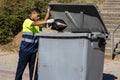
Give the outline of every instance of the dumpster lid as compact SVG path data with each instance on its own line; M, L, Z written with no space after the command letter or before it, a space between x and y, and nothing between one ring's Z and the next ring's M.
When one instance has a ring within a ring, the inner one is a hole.
M69 31L73 32L71 31L75 32L75 31L79 32L78 30L82 31L83 33L83 31L92 32L100 32L106 34L108 34L108 32L104 24L99 11L96 5L94 4L83 4L67 3L49 3L49 5L51 8L51 14L52 18L57 19L61 19L65 21L68 27L63 31Z

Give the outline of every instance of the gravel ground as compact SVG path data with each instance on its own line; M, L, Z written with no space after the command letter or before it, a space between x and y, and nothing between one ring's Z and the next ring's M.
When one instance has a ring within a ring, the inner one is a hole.
M0 80L14 80L16 69L18 57L18 54L12 53L7 53L9 52L5 53L0 52ZM120 80L120 61L112 60L105 59L104 68L104 72L103 76L104 76L103 80ZM29 77L28 73L28 69L27 67L23 76L23 80L29 80L29 78L27 77Z

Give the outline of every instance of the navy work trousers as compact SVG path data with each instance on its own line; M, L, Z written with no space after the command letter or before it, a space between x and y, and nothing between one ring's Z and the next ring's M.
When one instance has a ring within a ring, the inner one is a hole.
M16 73L15 80L22 80L22 76L25 69L28 63L29 65L28 64L29 68L29 72L30 80L32 80L33 75L34 67L36 56L36 54L38 50L38 41L35 40L38 40L36 36L31 33L27 34L29 33L24 33L23 36L20 48L19 55L18 65ZM37 69L36 67L35 79L33 80L38 80Z
M22 75L23 75L23 73L27 65L27 63L29 63L29 76L30 76L30 80L32 80L32 76L33 76L34 64L35 63L36 53L24 53L24 52L19 52L19 62L18 62L18 67L17 67L16 77L15 77L15 80L22 80ZM37 80L38 79L37 70L36 70L35 79L34 80ZM37 69L37 68L36 68Z

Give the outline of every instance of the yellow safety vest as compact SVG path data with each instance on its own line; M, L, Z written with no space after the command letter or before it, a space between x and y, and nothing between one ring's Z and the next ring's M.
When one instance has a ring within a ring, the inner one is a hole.
M26 19L23 24L23 30L21 31L25 32L38 33L39 31L39 26L32 26L30 25L34 22L30 19Z

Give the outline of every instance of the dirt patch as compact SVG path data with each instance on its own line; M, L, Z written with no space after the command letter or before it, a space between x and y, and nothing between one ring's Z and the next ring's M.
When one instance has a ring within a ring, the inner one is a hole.
M22 36L22 32L19 32L18 35L15 36L12 42L9 43L4 45L0 45L0 52L9 52L7 51L12 52L18 52L21 41Z

